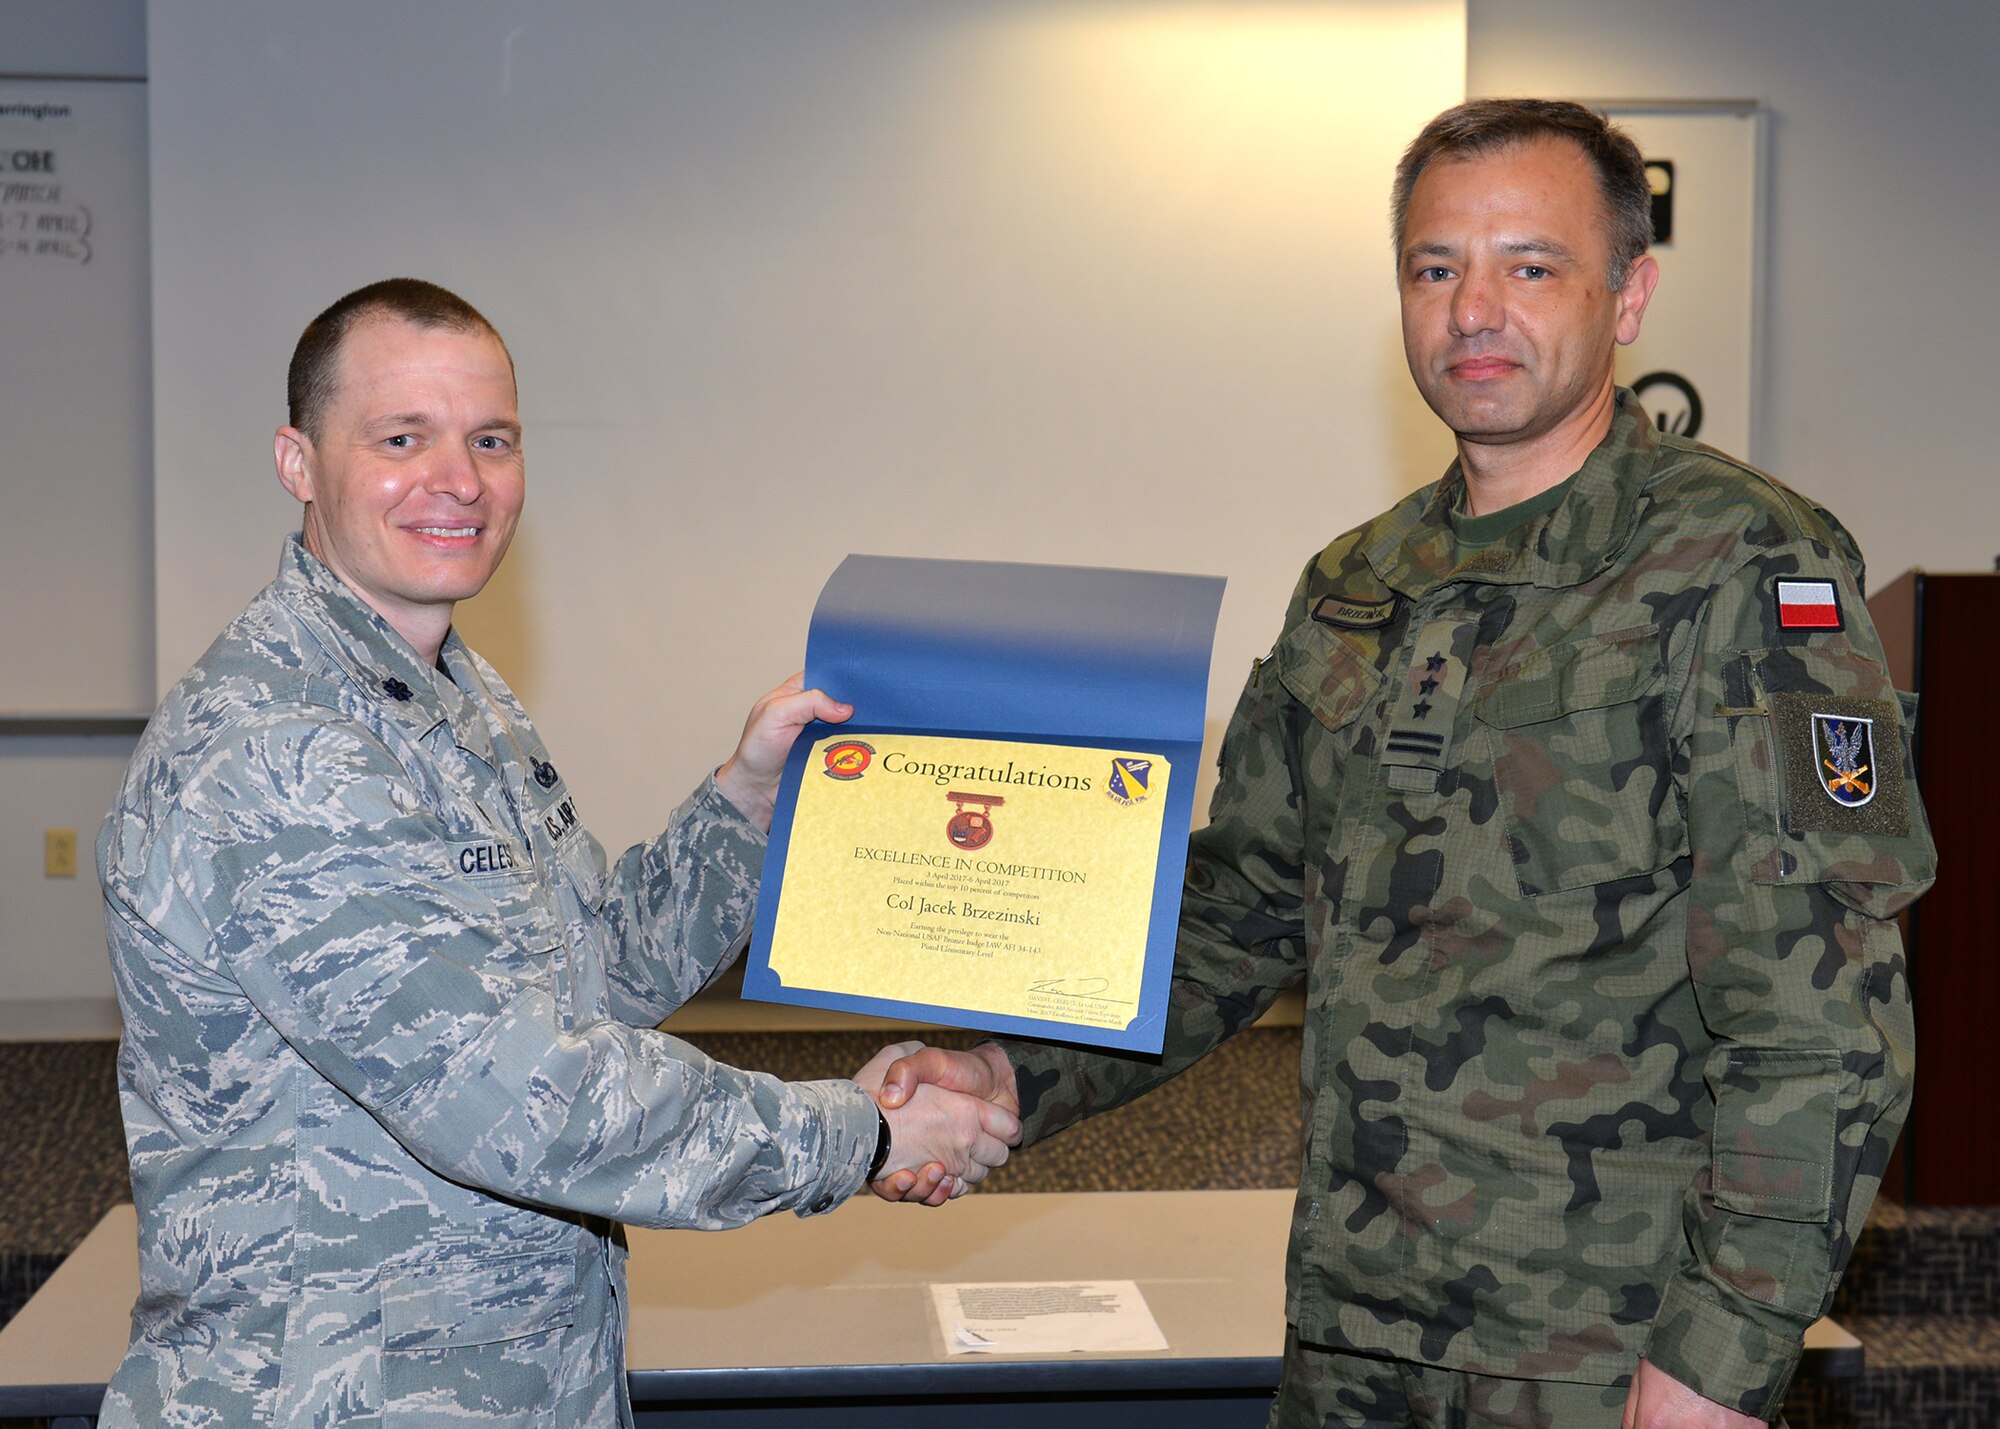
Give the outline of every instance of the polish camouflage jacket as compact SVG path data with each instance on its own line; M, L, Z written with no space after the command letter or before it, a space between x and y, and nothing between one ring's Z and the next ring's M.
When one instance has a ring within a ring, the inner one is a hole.
M879 1128L874 1104L851 1082L791 1083L721 1065L651 1026L726 966L751 917L765 839L707 780L657 836L609 867L521 706L487 664L452 635L434 669L292 538L277 577L172 690L148 728L98 842L109 940L125 1027L118 1071L140 1227L141 1286L130 1349L109 1389L104 1425L626 1424L623 1245L613 1222L719 1229L776 1209L825 1211L861 1186Z
M1907 972L1895 915L1932 881L1935 856L1910 772L1906 726L1862 598L1859 552L1832 516L1764 475L1652 426L1626 393L1612 427L1556 508L1483 548L1461 548L1450 521L1463 487L1458 469L1328 547L1304 572L1273 654L1254 670L1227 732L1211 820L1192 845L1164 1054L1158 1061L1012 1042L1030 1140L1140 1094L1256 1020L1282 988L1304 981L1304 1159L1288 1264L1287 1313L1306 1341L1492 1375L1617 1384L1643 1356L1715 1401L1774 1417L1810 1322L1826 1310L1907 1109L1914 1058Z

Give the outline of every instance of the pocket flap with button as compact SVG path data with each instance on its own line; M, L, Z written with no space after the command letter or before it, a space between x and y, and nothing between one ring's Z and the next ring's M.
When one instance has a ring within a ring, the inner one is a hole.
M1382 674L1335 633L1322 625L1306 621L1286 632L1273 654L1282 684L1328 730L1338 730L1349 724L1374 696L1383 679Z
M1483 726L1517 884L1525 896L1564 892L1653 873L1669 865L1683 851L1685 827L1665 721L1667 681L1658 628L1636 626L1536 650L1495 671L1483 671L1473 713Z
M1787 1221L1818 1222L1829 1218L1839 1096L1843 1081L1838 1055L1830 1051L1780 1051L1732 1049L1725 1056L1720 1083L1716 1088L1716 1116L1712 1146L1712 1187L1717 1206L1735 1213Z
M381 1292L384 1345L391 1352L497 1343L565 1327L575 1323L578 1299L574 1257L566 1252L485 1261L457 1262L420 1267L385 1280Z
M1611 707L1637 699L1663 683L1666 671L1658 649L1658 630L1648 627L1569 642L1537 651L1500 673L1477 703L1475 712L1487 725L1507 729L1523 727L1581 711Z

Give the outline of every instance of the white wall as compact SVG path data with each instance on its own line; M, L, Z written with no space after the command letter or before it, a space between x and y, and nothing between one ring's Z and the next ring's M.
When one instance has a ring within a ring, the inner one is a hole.
M451 0L426 4L155 0L150 12L156 354L158 641L161 680L172 678L274 569L280 533L298 520L268 471L284 363L301 324L343 290L407 271L458 289L495 319L519 361L531 491L522 535L493 589L461 611L461 627L524 693L597 834L613 846L643 836L731 746L751 699L798 667L817 590L849 551L1188 569L1229 576L1211 712L1224 719L1251 658L1267 649L1297 570L1320 543L1440 470L1450 450L1403 373L1384 214L1395 153L1422 121L1462 92L1461 0L1199 5L1160 0L597 2L552 20L545 4Z
M59 471L62 489L53 487L44 461L62 452L38 452L29 464L25 443L10 439L0 457L0 485L10 526L0 570L0 610L14 631L0 678L0 716L60 710L86 714L135 709L147 702L151 666L150 465L143 458ZM0 983L0 1037L104 1036L117 1030L98 886L90 871L90 845L134 743L131 737L0 732ZM142 0L0 0L0 74L59 80L66 95L97 81L133 81L145 75L145 26ZM32 336L57 369L94 360L133 366L128 350L96 355L87 332L37 330ZM51 827L78 830L82 869L75 879L44 878L42 830ZM64 613L80 606L91 616L64 656L20 628L47 614L70 635L78 625ZM151 434L99 430L74 447L99 462L128 442L143 453ZM0 393L0 431L21 430L6 393ZM9 339L21 341L21 313L9 313ZM148 313L130 314L142 333Z
M1985 422L1992 403L1994 334L2000 330L2000 287L1991 262L2000 221L2000 94L1992 69L2000 53L2000 7L1987 0L1824 0L1753 3L1718 0L1468 0L1468 94L1543 94L1597 98L1754 98L1770 110L1768 273L1764 274L1763 461L1779 478L1828 505L1861 541L1875 589L1906 569L1989 570L2000 548L2000 479ZM1672 304L1675 295L1663 286L1653 303Z

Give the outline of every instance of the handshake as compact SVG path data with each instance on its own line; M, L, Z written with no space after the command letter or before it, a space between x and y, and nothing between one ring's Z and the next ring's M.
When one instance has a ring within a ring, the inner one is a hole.
M852 1079L877 1101L890 1132L888 1155L871 1189L886 1201L916 1201L933 1207L965 1193L1008 1158L1008 1149L1020 1141L1019 1101L1013 1068L1001 1048L988 1043L968 1052L953 1052L909 1040L882 1048Z

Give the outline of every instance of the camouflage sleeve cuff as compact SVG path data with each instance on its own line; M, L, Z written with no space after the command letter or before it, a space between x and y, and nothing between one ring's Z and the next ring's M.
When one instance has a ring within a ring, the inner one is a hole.
M704 822L712 821L716 825L727 829L732 836L749 839L759 850L768 845L768 833L760 828L739 810L720 789L713 769L674 815L676 821L697 812L704 816Z
M801 1217L825 1214L862 1189L878 1140L880 1114L873 1099L851 1080L792 1082L789 1090L807 1104L822 1130L815 1163L800 1167L814 1174L803 1184L792 1209Z
M1066 1082L1074 1087L1080 1069L1080 1059L1092 1054L1043 1043L1002 1038L981 1039L1000 1047L1014 1069L1021 1106L1022 1137L1018 1147L1026 1148L1076 1122L1086 1115L1075 1096L1049 1095Z
M1667 1285L1643 1358L1707 1398L1752 1416L1768 1419L1776 1416L1802 1355L1802 1341L1798 1336L1777 1334L1707 1298L1682 1279Z

